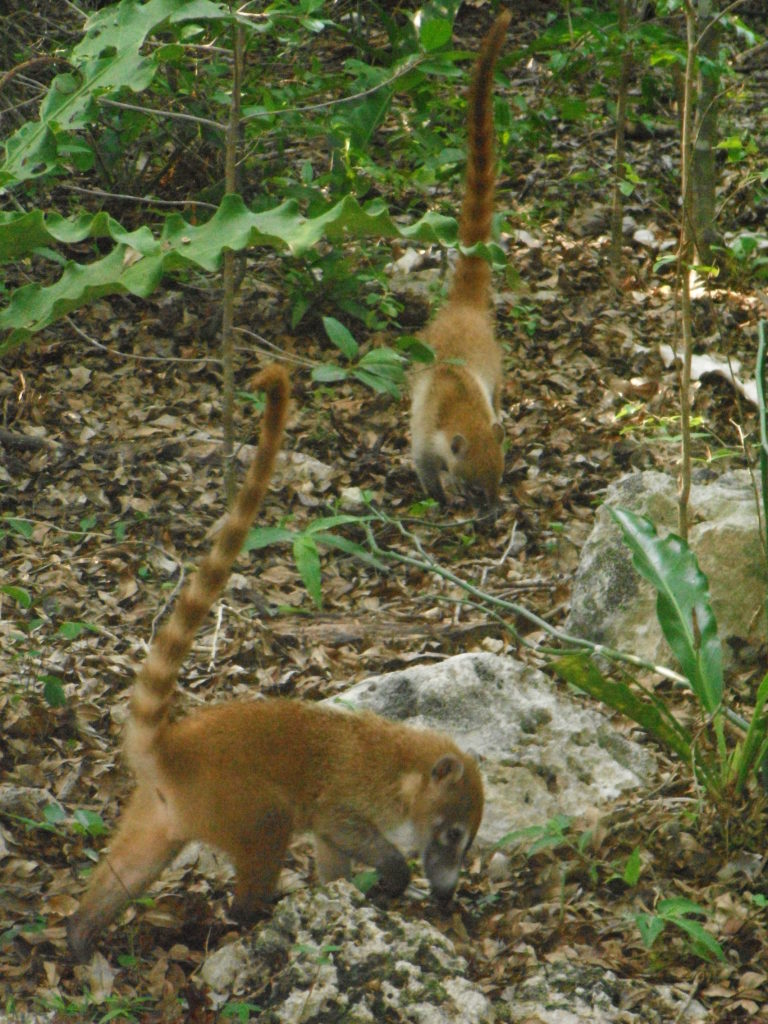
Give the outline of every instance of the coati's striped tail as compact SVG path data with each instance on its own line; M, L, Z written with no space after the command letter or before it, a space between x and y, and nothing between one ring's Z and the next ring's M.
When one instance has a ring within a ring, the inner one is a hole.
M173 700L176 680L182 663L190 649L195 635L203 620L221 593L267 489L281 443L288 412L290 387L287 372L279 365L269 365L253 380L252 387L266 391L266 405L262 420L261 435L256 455L247 473L245 481L210 550L179 597L168 621L158 632L145 660L138 671L130 703L130 717L125 740L126 750L135 767L143 754L149 753L158 730L164 721Z
M484 40L476 62L468 95L467 115L468 157L465 192L460 215L459 236L462 245L469 246L490 239L496 177L492 91L495 64L511 19L511 13L506 9L498 17ZM491 271L488 262L481 258L461 256L458 261L450 296L451 300L485 308L488 301Z

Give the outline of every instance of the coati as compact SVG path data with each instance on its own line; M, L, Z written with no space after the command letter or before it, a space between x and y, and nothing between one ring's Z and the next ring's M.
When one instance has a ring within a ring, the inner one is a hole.
M503 467L503 431L500 421L502 378L501 350L495 339L490 309L490 266L485 259L460 253L447 301L421 335L435 351L435 362L413 373L411 416L412 454L418 476L427 493L443 504L446 498L441 477L445 473L455 490L490 506L497 503ZM466 247L489 240L493 210L495 179L492 95L494 66L512 15L506 10L498 16L483 43L476 62L468 97L467 123L468 141L468 166L459 227L460 242Z
M456 888L461 862L478 829L483 809L483 788L476 764L443 735L391 722L369 713L353 713L286 698L228 702L170 721L177 674L200 624L222 590L267 487L288 415L289 385L285 371L275 366L265 369L254 384L266 390L267 401L259 447L244 484L211 549L180 596L167 624L158 632L133 686L124 746L137 783L109 849L93 875L78 910L67 920L68 947L80 961L89 959L98 936L129 899L139 896L188 841L199 838L223 849L235 863L236 879L232 915L244 923L264 912L275 895L280 869L292 832L305 829L314 833L318 873L322 882L349 875L352 859L377 867L384 891L400 895L411 878L406 859L385 834L409 821L434 895L447 902Z

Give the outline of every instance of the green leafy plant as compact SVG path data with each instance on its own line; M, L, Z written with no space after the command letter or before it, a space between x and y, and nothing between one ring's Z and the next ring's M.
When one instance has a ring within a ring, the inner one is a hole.
M400 398L400 388L405 378L404 370L405 358L400 354L385 346L374 347L359 357L359 345L347 327L334 318L326 316L322 318L326 334L350 365L346 366L330 363L317 367L312 372L312 379L320 383L338 382L352 377L371 387L374 391L387 393L396 398Z
M240 1001L232 1001L224 1005L219 1012L221 1017L225 1020L235 1020L242 1024L247 1024L251 1019L255 1019L257 1015L261 1012L261 1008L256 1004L250 1002Z
M42 816L39 821L18 815L11 816L24 825L27 831L39 831L48 832L63 836L69 833L91 837L98 837L106 834L107 828L101 817L97 813L82 809L76 809L71 816L57 803L46 804L42 811Z
M696 698L702 718L695 728L683 723L674 715L665 700L630 679L608 680L586 655L571 655L555 661L553 668L568 682L637 722L686 762L711 798L719 802L742 793L750 779L768 756L768 674L759 685L750 721L746 723L726 707L721 644L709 597L708 582L689 546L673 533L661 538L651 521L619 508L611 512L631 550L635 567L657 591L657 616L663 633L681 667L683 680ZM734 742L726 735L726 718L742 730L743 738Z
M347 525L360 525L366 518L353 515L340 515L320 518L301 530L296 530L289 527L258 527L250 531L243 547L244 552L260 549L274 544L291 543L293 550L294 561L304 584L313 602L318 608L322 606L322 575L320 549L324 547L341 551L358 559L370 566L382 571L386 567L379 559L369 553L364 546L336 532L339 527Z
M394 82L428 96L428 76L453 69L454 56L437 53L439 40L448 40L454 3L432 13L425 8L418 33L401 30L395 67L381 69L357 58L347 62L335 85L352 93L343 104L307 104L285 84L250 75L243 83L242 116L247 145L257 150L279 119L281 128L292 125L301 136L332 138L347 164L340 181L316 176L307 160L294 187L282 179L260 192L251 209L237 193L198 205L195 222L155 209L137 229L129 230L107 213L63 215L17 201L16 209L0 214L0 262L52 255L53 283L26 285L11 292L8 304L0 313L0 326L9 332L0 354L68 313L101 296L120 293L149 296L165 274L219 270L224 252L261 245L299 255L309 252L321 238L334 243L347 236L402 237L429 243L455 244L455 220L429 212L409 227L393 220L380 199L363 207L357 197L369 191L367 186L350 190L348 180L372 142L371 135L394 93ZM303 34L329 30L333 23L312 2L298 19L294 4L272 4L261 21L244 20L211 0L181 6L174 0L122 1L98 11L86 23L83 39L68 54L72 70L54 78L35 120L24 125L8 139L0 172L0 184L26 202L30 191L77 166L102 169L132 162L125 155L126 144L134 145L137 169L152 164L158 181L164 170L155 160L168 146L145 146L146 134L179 117L172 108L181 96L185 105L180 131L193 130L221 151L226 131L228 64L214 47L200 79L200 44L213 33L219 44L235 26L247 34L247 42L262 49L269 38L300 52L307 48ZM304 60L296 62L306 93L328 90L329 80ZM342 302L364 319L387 299L371 295L371 306L355 304L351 292ZM90 242L94 258L77 261L59 257L59 251ZM209 83L212 110L203 107L198 83ZM378 365L363 370L380 382L394 362L391 358L383 373ZM152 97L145 107L136 102L142 92ZM327 271L337 258L332 251L325 258ZM350 275L336 274L338 289ZM119 158L110 165L110 145ZM217 179L218 156L210 177Z
M659 900L652 912L638 912L633 916L646 949L651 949L659 938L670 926L683 933L692 952L701 958L707 960L716 959L724 961L725 955L719 943L703 926L695 917L709 917L708 912L699 905L685 898L676 897Z

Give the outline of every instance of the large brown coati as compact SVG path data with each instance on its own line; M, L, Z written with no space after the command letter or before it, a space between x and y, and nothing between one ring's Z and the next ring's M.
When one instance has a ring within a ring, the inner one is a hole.
M237 870L232 915L245 923L267 909L276 892L278 876L292 832L302 829L314 832L318 873L322 882L349 875L352 859L376 866L384 891L399 895L411 878L406 859L386 835L409 821L433 892L438 899L449 900L456 886L462 860L479 826L483 807L482 783L476 764L443 735L391 722L369 713L351 713L296 700L278 699L224 702L171 722L177 675L200 624L222 590L266 490L281 441L289 403L289 378L275 365L265 370L254 384L266 390L267 402L258 451L237 499L198 570L182 592L166 625L159 632L134 682L124 748L137 784L108 849L92 876L78 910L67 921L68 946L79 960L89 959L101 931L114 920L127 901L140 895L189 840L200 839L225 850Z

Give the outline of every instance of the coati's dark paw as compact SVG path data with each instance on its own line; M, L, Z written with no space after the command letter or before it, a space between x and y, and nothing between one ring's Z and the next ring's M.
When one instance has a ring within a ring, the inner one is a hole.
M68 947L74 958L80 963L87 963L93 954L95 945L93 936L79 913L75 913L68 918L65 925Z
M249 927L259 921L271 917L278 897L274 896L270 898L252 898L246 899L234 897L229 910L229 915L240 927Z
M411 882L411 871L404 857L399 852L393 854L384 861L377 865L379 876L378 887L386 896L393 897L401 895Z

